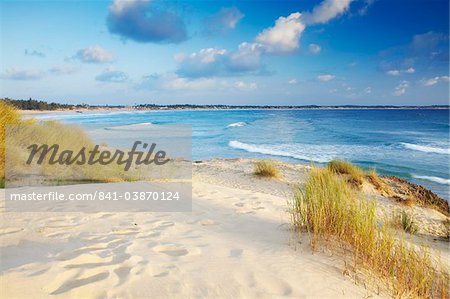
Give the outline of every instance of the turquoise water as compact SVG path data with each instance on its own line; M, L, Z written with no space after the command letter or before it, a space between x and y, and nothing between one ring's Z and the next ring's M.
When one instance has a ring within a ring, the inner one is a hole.
M198 111L163 111L63 114L41 115L40 118L60 119L67 122L85 125L94 124L106 124L110 126L145 123L162 124L191 124L193 130L192 151L193 159L201 160L219 157L227 158L244 157L273 158L295 163L309 164L312 162L320 165L336 158L348 160L365 168L376 168L379 173L387 175L395 175L426 186L446 199L450 198L450 182L449 165L450 155L449 132L449 110L226 110Z

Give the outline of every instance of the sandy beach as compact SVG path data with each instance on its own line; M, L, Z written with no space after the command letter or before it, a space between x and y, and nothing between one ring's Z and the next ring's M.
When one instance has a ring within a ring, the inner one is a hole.
M6 213L3 208L0 231L2 298L239 298L378 298L389 297L382 287L361 272L347 272L342 257L323 251L312 254L306 234L300 237L291 231L287 202L292 198L293 186L301 186L305 181L309 170L308 166L280 164L282 177L278 179L259 178L252 174L254 161L241 159L204 161L193 164L193 201L192 212L156 213ZM410 242L427 242L435 255L448 262L449 258L448 238L443 238L447 232L443 222L447 217L434 210L421 207L412 207L420 219L419 232ZM379 213L397 208L398 204L367 187L363 190L374 197L379 205Z

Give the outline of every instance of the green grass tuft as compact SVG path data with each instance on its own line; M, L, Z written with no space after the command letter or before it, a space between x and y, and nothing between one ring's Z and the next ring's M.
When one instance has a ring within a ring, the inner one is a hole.
M393 225L394 227L399 228L410 234L414 234L418 231L418 227L415 219L413 215L404 211L400 211L402 212L394 214Z

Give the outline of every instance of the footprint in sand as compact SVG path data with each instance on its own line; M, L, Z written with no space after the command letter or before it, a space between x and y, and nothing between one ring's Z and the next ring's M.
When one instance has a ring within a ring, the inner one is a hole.
M158 245L160 246L156 246L152 249L156 252L163 253L170 256L183 256L189 253L189 251L181 246L177 245Z
M70 280L62 284L59 288L49 294L53 295L56 295L64 293L76 288L84 286L93 283L106 279L109 275L109 273L107 272L102 272L85 278Z
M119 279L118 286L122 284L126 281L126 279L130 273L131 269L132 268L124 266L119 268L118 268L114 270L114 272L117 276Z

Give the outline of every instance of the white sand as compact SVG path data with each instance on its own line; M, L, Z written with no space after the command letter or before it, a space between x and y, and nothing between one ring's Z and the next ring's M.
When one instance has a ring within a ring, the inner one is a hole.
M249 174L249 164L242 163L242 168L230 167L236 173L228 177L223 170L221 176L214 175L215 167L226 167L230 162L217 162L213 165L196 165L193 187L193 213L1 213L0 239L1 245L1 298L283 298L366 298L369 294L373 298L379 297L351 278L343 275L343 265L341 258L320 253L312 254L306 238L300 240L289 231L289 219L286 202L290 192L285 183L255 178ZM286 180L293 184L303 181L306 167L284 169ZM263 192L252 190L259 186Z

